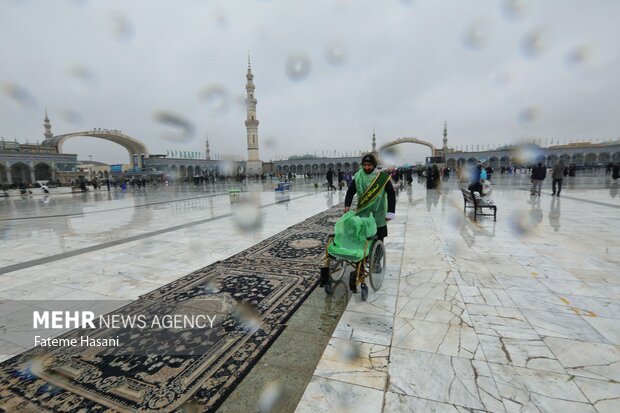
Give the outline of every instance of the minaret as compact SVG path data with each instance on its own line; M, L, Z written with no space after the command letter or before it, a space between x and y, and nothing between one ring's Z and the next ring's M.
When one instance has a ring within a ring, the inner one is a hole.
M50 121L48 117L47 110L45 110L45 115L44 122L45 134L44 132L45 139L52 139L53 137L53 135L51 131L51 125Z
M375 154L376 154L376 141L375 132L375 128L373 127L372 144L372 153Z
M447 144L447 121L444 122L443 139L443 155L445 156L447 152L448 147Z
M206 140L206 144L205 159L207 160L211 160L211 157L209 143L208 137Z
M255 87L253 81L253 75L251 69L250 57L248 53L248 70L246 76L247 81L246 86L246 90L247 94L246 101L247 117L245 123L247 131L247 136L248 158L246 165L247 174L251 175L258 174L262 174L262 163L259 158L258 135L258 128L259 122L256 118L256 107L257 101L254 95Z

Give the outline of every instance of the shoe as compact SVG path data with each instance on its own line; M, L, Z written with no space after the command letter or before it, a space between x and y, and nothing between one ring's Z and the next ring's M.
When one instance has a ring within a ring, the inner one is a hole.
M560 194L558 192L557 197L560 197Z

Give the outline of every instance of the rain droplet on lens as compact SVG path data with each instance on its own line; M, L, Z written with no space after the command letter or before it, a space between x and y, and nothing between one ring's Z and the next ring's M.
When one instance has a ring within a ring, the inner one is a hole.
M159 124L167 129L162 136L164 139L176 142L190 142L194 137L194 127L189 121L178 115L163 111L155 112L155 118Z
M325 51L325 57L328 63L336 66L340 66L346 62L346 52L343 46L335 42L328 45Z
M351 341L339 341L336 348L338 356L341 361L345 363L354 363L356 359L360 357L360 345Z
M521 123L526 123L533 122L539 119L541 110L535 107L528 107L526 108L525 108L519 112L518 118Z
M521 18L525 15L526 11L525 7L522 0L505 0L502 7L503 13L505 17L512 20L516 20Z
M11 100L18 106L22 108L33 109L37 108L37 103L34 98L26 88L16 83L4 83L2 86L2 93L8 97Z
M576 66L581 64L585 62L588 58L589 52L586 46L577 46L568 52L566 57L566 61L569 66Z
M115 38L119 41L129 41L132 37L134 33L133 25L129 19L124 15L120 13L114 13L111 17L113 28L113 33Z
M544 47L542 41L542 34L538 31L534 31L527 34L523 39L521 43L521 49L524 55L529 58L538 58L543 51Z
M287 58L285 66L286 72L290 79L294 81L301 81L305 79L309 74L311 69L311 60L307 55L302 53L292 54Z
M212 112L217 113L224 113L228 108L228 95L225 89L220 85L210 85L205 87L200 91L200 96L206 103L208 107Z
M274 411L278 403L282 399L283 393L283 386L282 382L278 380L274 380L267 383L263 389L260 395L258 402L257 411L260 413L268 413Z
M69 69L69 73L75 78L81 82L86 84L91 85L96 82L96 78L92 70L84 66L78 66L73 67Z
M80 125L83 121L82 115L78 112L74 110L68 109L64 110L61 114L62 118L68 123L75 125Z
M474 23L471 27L467 29L464 35L463 40L465 46L472 49L480 49L484 47L486 42L487 36L487 31L482 23Z
M244 233L249 233L258 231L262 225L262 210L257 202L241 199L236 205L235 203L232 213L232 219L237 229Z

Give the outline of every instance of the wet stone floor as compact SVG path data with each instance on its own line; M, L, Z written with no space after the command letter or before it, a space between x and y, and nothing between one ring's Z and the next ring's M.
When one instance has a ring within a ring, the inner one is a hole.
M317 287L289 320L285 330L220 407L218 411L337 412L553 412L620 412L620 249L618 221L620 214L619 185L603 175L566 178L561 198L551 197L550 182L544 182L542 196L530 196L528 177L496 175L492 198L498 209L497 223L489 216L474 222L472 212L463 213L463 199L454 178L435 190L427 190L421 182L402 187L397 200L397 219L390 224L386 247L388 263L384 285L363 303L358 294L350 295L345 284L338 284L332 297ZM343 200L343 192L315 191L312 182L296 182L287 203L276 199L269 185L256 186L262 225L249 232L239 230L239 218L232 215L226 187L205 188L180 187L152 192L73 195L59 195L44 201L43 197L0 199L0 299L107 299L130 300L198 269L234 254Z

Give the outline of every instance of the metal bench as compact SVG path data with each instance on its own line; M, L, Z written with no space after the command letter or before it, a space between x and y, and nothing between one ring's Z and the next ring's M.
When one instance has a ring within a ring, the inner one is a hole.
M468 208L474 208L474 221L477 221L477 215L486 216L493 216L496 222L497 206L493 204L490 204L479 198L476 198L473 191L469 191L464 189L460 189L463 195L464 203L464 214ZM489 209L493 211L492 213L484 213L482 209Z

